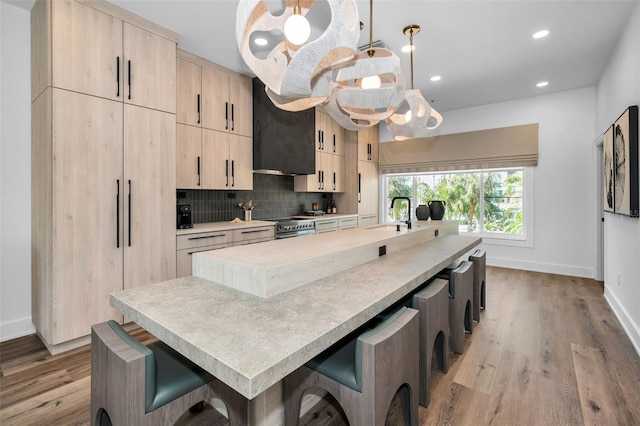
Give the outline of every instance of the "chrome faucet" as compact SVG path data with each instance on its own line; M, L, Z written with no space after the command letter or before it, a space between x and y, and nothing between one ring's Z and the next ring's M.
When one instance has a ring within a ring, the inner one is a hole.
M391 207L389 208L393 209L395 201L398 199L403 199L408 201L408 219L405 223L407 224L407 229L412 229L411 226L411 199L407 197L393 197L391 203Z

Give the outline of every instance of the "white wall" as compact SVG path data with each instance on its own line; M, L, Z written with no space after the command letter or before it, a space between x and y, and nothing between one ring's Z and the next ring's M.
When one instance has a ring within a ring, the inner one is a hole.
M581 89L446 112L443 123L437 130L438 134L448 134L539 122L539 163L534 169L534 233L531 247L518 247L510 245L485 245L487 252L487 262L491 265L591 278L595 276L594 224L596 220L596 213L593 208L593 200L595 196L593 162L593 149L595 113L595 88Z
M0 47L1 99L0 121L1 125L0 176L0 342L35 332L31 319L31 265L30 261L31 229L31 186L30 97L30 15L28 11L3 2L0 3L1 35Z
M605 257L605 297L625 328L637 351L640 355L640 271L638 264L640 257L640 219L606 213L604 245ZM597 87L597 130L602 133L629 105L640 105L640 3L630 17L626 27L614 51Z

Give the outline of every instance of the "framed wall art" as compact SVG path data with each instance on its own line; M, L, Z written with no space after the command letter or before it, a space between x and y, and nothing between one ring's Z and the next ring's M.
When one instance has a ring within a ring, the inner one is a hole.
M614 212L633 217L640 217L639 197L638 152L638 106L631 106L616 120L613 126L613 162L612 166L613 176L613 192ZM605 138L603 145L607 142Z
M614 161L613 140L614 126L612 125L604 132L603 139L603 190L604 212L614 212L614 178L613 167Z

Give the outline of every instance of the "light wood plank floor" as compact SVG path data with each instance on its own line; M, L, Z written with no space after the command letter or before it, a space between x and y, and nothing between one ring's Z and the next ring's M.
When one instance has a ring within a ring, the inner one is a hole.
M466 337L464 356L450 354L449 371L445 376L437 371L432 382L431 405L428 409L420 407L420 425L593 425L640 425L640 359L604 299L602 284L592 280L488 267L487 288L488 309L481 314L481 323L475 324L473 334ZM90 376L90 354L87 346L52 358L35 335L0 343L0 425L89 425ZM326 401L317 405L300 422L304 425L344 425L345 421L335 403ZM207 407L202 413L184 415L179 424L227 424L226 419ZM391 425L403 424L396 399L392 405L387 423ZM145 343L155 339L141 329L133 334Z

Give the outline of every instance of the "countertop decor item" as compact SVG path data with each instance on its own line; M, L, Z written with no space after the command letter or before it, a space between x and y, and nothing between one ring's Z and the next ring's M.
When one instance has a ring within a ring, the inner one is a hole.
M430 216L432 220L442 220L445 214L445 210L446 202L439 200L432 200L428 202L428 206L430 210Z
M424 204L423 205L419 205L416 209L416 218L419 220L428 220L430 216L430 207Z
M252 219L252 211L256 204L254 204L252 200L250 200L246 203L240 202L238 206L244 210L244 220L247 221L251 221Z
M387 128L396 140L402 140L427 136L442 123L442 117L429 103L423 96L419 89L414 89L413 66L413 35L419 33L422 28L418 25L407 25L402 32L410 38L411 76L411 90L407 90L404 94L404 98L410 109L404 114L394 114L386 120Z

